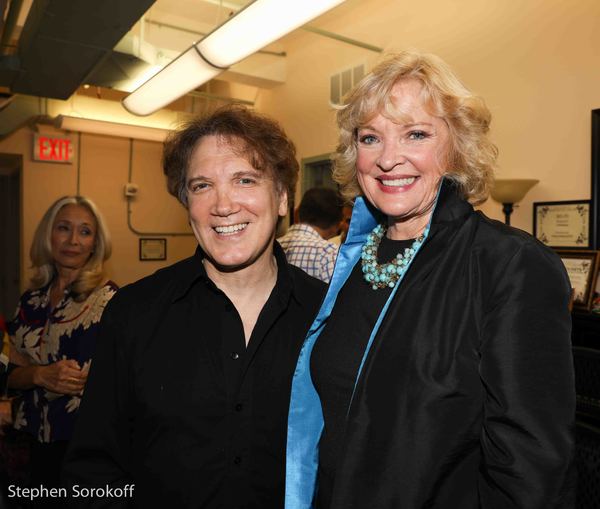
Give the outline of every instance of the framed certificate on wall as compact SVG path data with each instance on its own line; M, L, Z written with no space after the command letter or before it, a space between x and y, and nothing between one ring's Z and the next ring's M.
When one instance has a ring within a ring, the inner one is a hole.
M166 253L167 245L166 238L139 238L139 261L149 261L166 260Z
M573 307L589 310L594 292L598 270L598 251L580 251L556 250L564 264L568 274L573 292Z
M590 199L572 201L534 202L533 232L535 237L548 246L559 249L592 249L592 220Z

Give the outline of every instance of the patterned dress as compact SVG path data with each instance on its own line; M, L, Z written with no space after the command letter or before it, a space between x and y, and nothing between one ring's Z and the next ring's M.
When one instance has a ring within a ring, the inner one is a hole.
M50 309L50 284L40 289L26 291L20 298L15 317L8 325L11 343L18 352L28 358L32 364L45 365L64 359L75 359L83 369L89 369L97 335L98 327L103 310L118 288L113 282L109 281L89 294L87 299L81 302L76 302L67 289L60 301L54 309ZM45 443L70 439L80 403L80 396L64 395L51 392L41 387L24 390L14 420L15 428L27 431L39 441Z

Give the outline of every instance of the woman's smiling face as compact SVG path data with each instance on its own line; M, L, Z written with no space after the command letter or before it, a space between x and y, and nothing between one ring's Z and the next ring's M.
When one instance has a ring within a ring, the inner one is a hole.
M401 113L402 120L396 122L379 113L357 131L357 157L356 164L358 181L367 200L388 217L390 238L411 238L419 235L428 222L441 177L445 170L444 164L448 150L449 130L444 120L431 115L425 108L422 98L422 85L415 80L402 80L392 87L392 102L396 110Z

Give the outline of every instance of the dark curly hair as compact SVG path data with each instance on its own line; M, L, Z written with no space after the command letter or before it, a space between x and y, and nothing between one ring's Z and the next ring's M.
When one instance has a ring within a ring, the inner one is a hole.
M214 135L224 138L241 151L255 169L267 172L272 176L279 192L286 191L289 199L293 198L299 171L295 147L277 122L240 105L229 105L220 108L205 116L195 118L187 122L169 136L165 142L162 161L163 170L167 178L168 191L174 196L187 208L188 204L186 182L188 169L191 157L200 140L204 137Z

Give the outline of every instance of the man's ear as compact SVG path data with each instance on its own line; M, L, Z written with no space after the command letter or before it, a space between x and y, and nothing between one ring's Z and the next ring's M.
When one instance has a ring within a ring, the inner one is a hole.
M287 190L283 190L279 192L279 203L278 214L281 218L282 217L286 216L288 212L288 195Z

